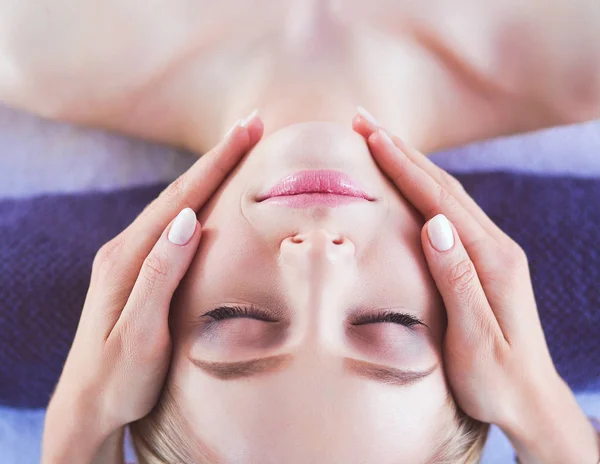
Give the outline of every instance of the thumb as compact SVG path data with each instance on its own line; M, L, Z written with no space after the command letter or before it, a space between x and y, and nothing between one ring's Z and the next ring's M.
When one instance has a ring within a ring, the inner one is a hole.
M426 223L422 230L421 239L428 265L437 287L443 299L447 314L449 329L458 329L463 333L467 332L472 341L478 339L482 330L500 330L476 271L475 265L470 258L459 237L455 228L443 214L438 214Z
M168 316L171 300L175 291L190 265L199 244L201 232L194 210L185 207L167 227L144 261L129 298L117 323L136 328L136 332L144 334L150 333L158 328L168 327Z

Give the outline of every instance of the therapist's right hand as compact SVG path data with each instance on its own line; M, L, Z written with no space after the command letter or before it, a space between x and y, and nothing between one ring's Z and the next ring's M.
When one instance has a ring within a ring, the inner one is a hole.
M90 285L76 334L59 381L47 411L42 452L44 464L122 462L122 427L148 414L159 396L170 361L169 308L173 294L192 261L200 241L201 229L195 215L246 153L261 139L264 127L261 121L254 113L245 120L240 120L222 142L198 160L191 168L168 187L120 234L102 247L94 260Z
M360 116L354 121L354 129L366 138L373 157L410 203L423 214L426 222L422 231L422 244L429 268L446 307L448 322L444 344L444 364L455 400L466 413L473 418L500 426L511 440L522 463L567 464L596 464L599 459L598 438L591 425L577 404L570 389L557 373L549 352L539 318L526 256L522 249L499 228L491 220L454 178L430 161L425 156L367 118Z

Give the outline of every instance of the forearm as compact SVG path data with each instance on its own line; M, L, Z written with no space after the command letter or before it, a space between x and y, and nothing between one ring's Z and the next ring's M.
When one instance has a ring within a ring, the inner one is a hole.
M101 419L89 402L72 398L66 399L55 396L48 407L44 429L42 452L42 464L61 464L67 462L75 462L83 464L123 464L123 427L109 432L103 425Z
M598 436L591 423L580 408L568 386L561 380L553 387L548 387L531 396L532 400L525 404L519 419L512 424L502 428L510 440L522 464L597 464L600 460L600 445Z

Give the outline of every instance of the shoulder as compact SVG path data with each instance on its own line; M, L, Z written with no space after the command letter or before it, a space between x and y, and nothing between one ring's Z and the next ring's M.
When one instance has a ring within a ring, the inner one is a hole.
M600 4L594 0L518 0L479 2L464 0L459 2L437 2L434 17L424 18L424 24L430 25L426 32L441 49L442 58L480 84L484 90L509 102L528 103L530 113L536 116L542 125L562 124L600 118Z

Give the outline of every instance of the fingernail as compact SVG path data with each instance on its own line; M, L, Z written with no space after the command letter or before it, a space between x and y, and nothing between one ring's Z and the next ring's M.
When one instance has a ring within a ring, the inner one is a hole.
M176 217L172 224L168 234L168 240L177 245L186 245L194 234L197 222L196 213L190 208L185 208Z
M427 232L432 246L437 250L443 252L451 249L454 245L454 238L452 228L448 219L443 214L439 214L430 220L427 226Z
M243 119L238 119L232 126L225 135L224 138L227 138L233 132L236 127L241 126L241 124L243 121Z
M258 111L257 109L254 109L246 118L242 120L240 124L242 128L243 127L246 127L251 120L257 115Z
M368 121L376 126L380 126L377 120L363 107L358 105L357 110L358 114Z

